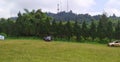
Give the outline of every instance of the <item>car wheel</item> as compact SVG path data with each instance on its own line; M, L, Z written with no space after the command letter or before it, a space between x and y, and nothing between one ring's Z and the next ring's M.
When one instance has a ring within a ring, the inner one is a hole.
M111 47L114 47L114 45L111 45Z

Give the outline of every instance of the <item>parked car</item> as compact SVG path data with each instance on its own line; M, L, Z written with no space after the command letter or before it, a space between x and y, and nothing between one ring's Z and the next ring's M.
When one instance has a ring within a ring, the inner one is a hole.
M120 46L120 40L118 40L108 43L108 46L114 47L114 46L118 47L116 46Z
M47 36L42 39L46 41L51 41L52 39L52 37L51 36Z
M4 40L6 38L2 35L0 35L0 40Z

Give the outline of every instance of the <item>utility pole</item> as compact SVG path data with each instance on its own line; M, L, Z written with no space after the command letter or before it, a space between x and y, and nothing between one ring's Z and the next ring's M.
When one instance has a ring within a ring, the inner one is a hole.
M67 1L67 13L69 10L69 4L68 0Z
M59 2L57 5L57 12L58 14L60 9L59 8Z
M63 1L59 0L57 6L57 12L61 12L62 10L62 2Z

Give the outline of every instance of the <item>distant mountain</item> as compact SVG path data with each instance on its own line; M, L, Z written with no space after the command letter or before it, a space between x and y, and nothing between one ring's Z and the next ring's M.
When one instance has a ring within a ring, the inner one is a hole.
M91 19L99 20L100 19L100 15L92 16L88 14L76 14L71 11L70 12L66 12L62 11L64 12L60 12L56 14L52 13L47 13L47 15L52 17L54 20L59 21L85 21L83 20L87 21L91 21Z
M101 17L101 15L98 15L92 16L88 14L76 14L71 11L69 12L62 11L64 12L60 12L56 14L52 13L48 13L46 14L54 19L54 20L59 21L81 21L79 22L84 21L90 22L92 18L93 19L98 21ZM110 19L113 19L120 20L120 17L116 17L114 14L113 16L109 16Z
M17 20L17 17L10 17L10 19L15 20Z
M79 21L80 22L85 21L90 22L92 18L93 19L97 21L101 18L101 15L98 15L92 16L88 14L76 14L71 11L67 12L63 11L64 12L60 12L56 14L54 13L46 13L47 15L51 17L56 21ZM114 16L109 16L109 19L113 20L120 20L120 17L115 16L115 14L112 15ZM16 20L17 20L17 17L12 17L9 19ZM114 22L116 21L112 21Z

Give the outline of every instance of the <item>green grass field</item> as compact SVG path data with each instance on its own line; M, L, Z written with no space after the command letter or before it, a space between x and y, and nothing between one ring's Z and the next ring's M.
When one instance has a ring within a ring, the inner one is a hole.
M106 45L96 44L77 43L73 42L75 43L69 42L58 42L60 41L54 42L56 41L50 42L45 42L41 40L11 40L13 39L9 40L0 41L0 62L120 62L120 48L118 47L107 47Z

